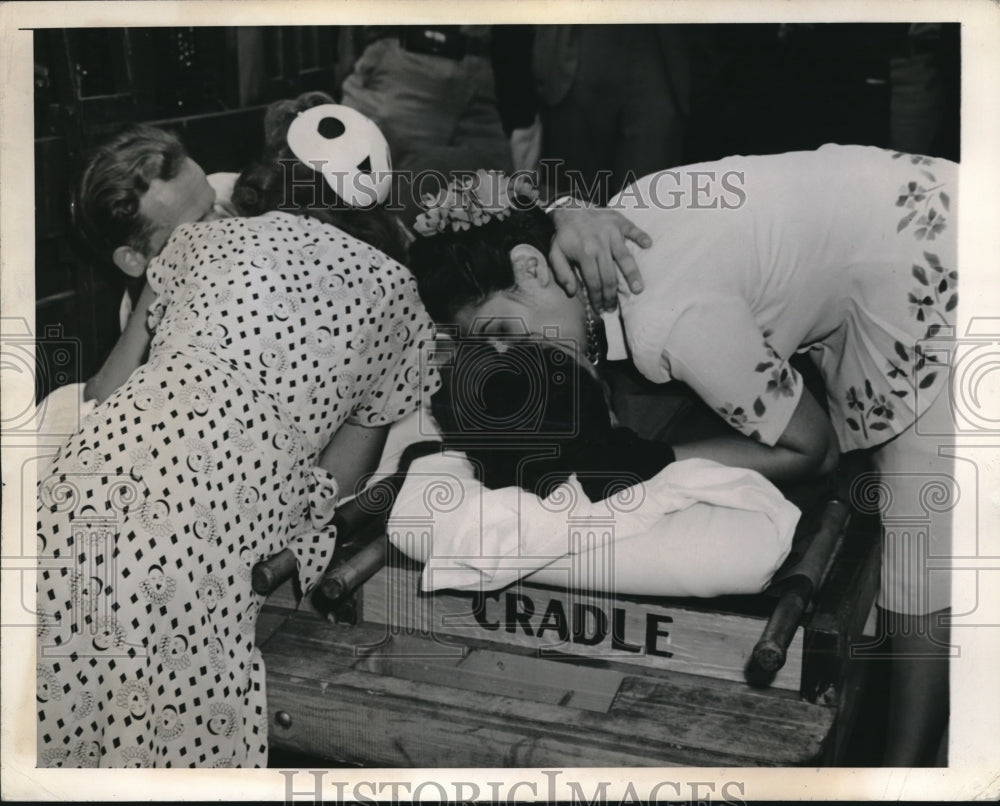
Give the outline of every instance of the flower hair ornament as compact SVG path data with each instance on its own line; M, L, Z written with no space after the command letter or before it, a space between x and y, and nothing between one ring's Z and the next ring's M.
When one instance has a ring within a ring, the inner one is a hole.
M539 194L529 177L524 175L507 176L501 171L487 171L480 169L473 175L454 179L448 186L437 194L423 194L422 201L425 211L417 216L413 229L420 235L430 236L447 231L457 232L483 225L494 219L502 220L508 217L512 209L527 209L537 204Z
M288 146L300 162L322 174L325 180L339 198L352 207L366 208L383 203L388 196L392 181L391 158L388 143L378 126L368 118L352 108L336 104L323 104L301 111L289 126L287 137Z

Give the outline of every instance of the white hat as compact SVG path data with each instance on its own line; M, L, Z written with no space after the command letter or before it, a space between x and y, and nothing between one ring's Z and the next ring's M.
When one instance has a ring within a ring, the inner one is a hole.
M387 141L376 124L358 111L343 105L326 104L310 108L298 114L289 127L287 138L289 147L300 161L323 174L325 180L343 201L353 207L371 207L386 200L391 184L391 159Z

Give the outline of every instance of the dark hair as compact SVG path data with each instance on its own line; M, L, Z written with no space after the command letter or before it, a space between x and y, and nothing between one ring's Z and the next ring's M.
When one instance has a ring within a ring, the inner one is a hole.
M265 111L264 124L264 143L265 153L280 151L285 147L288 129L292 121L299 113L316 106L335 103L332 97L322 91L312 91L303 93L293 99L284 99L271 103Z
M446 449L463 451L476 468L477 477L488 489L516 486L545 498L574 472L590 501L601 500L626 487L649 479L674 459L673 449L667 444L642 439L629 429L613 425L602 385L578 361L558 347L541 342L510 340L503 351L486 342L466 342L460 346L442 387L432 399L432 411L441 428Z
M429 236L418 236L411 245L408 266L416 278L419 294L430 316L439 323L452 323L456 313L466 306L480 304L493 294L514 287L515 278L510 256L511 248L526 242L547 255L554 230L546 214L536 206L528 209L515 209L504 220L494 219L485 224L456 232L448 231Z
M85 243L100 257L109 259L116 248L126 245L146 255L155 225L140 213L140 201L155 179L168 181L177 175L187 157L184 147L174 134L152 126L131 124L91 150L79 180L74 205L74 222Z
M320 92L308 92L294 99L275 102L269 106L265 114L265 150L261 160L245 169L236 182L233 193L233 204L240 215L255 216L277 210L299 215L307 215L334 226L379 249L400 262L405 261L407 241L405 231L396 217L380 206L366 209L349 207L330 187L321 173L300 162L287 144L288 127L299 113L314 106L334 102L330 96Z

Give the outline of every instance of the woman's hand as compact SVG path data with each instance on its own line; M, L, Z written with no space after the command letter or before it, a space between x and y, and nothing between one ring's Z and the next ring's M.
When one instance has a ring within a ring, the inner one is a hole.
M576 263L592 304L596 311L614 311L618 303L618 274L623 276L633 293L640 293L643 289L641 273L626 244L626 238L647 249L652 243L651 238L619 212L586 206L581 203L572 203L554 210L551 214L556 230L549 256L552 273L559 284L570 297L577 293L577 275L570 263Z

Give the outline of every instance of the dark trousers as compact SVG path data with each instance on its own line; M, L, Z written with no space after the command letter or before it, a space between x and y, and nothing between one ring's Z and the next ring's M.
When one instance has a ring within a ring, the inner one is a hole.
M684 47L679 36L674 43L650 26L577 26L578 61L572 82L564 98L543 108L543 158L559 160L563 163L553 182L552 175L543 175L543 182L557 188L557 192L583 195L602 205L632 179L680 164L690 89L688 75L666 61L663 48ZM573 187L572 175L565 171L579 172L584 187ZM683 58L674 52L673 64L683 63Z

